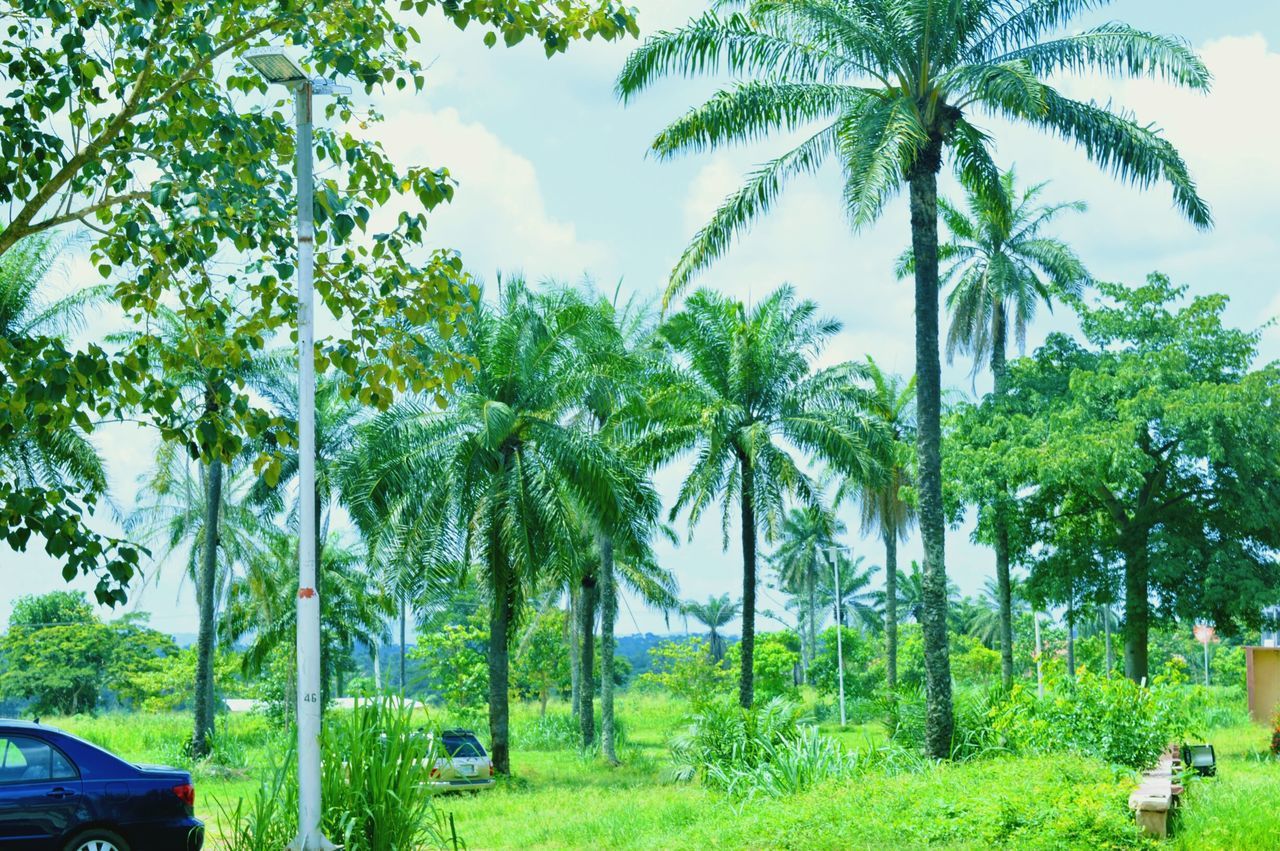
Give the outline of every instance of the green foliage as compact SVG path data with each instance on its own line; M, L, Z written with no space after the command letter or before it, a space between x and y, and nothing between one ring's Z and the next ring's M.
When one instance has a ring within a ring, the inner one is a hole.
M661 688L674 696L696 706L703 701L711 700L728 691L734 680L733 671L716 662L711 655L709 645L703 639L694 637L679 641L666 641L650 649L651 669L638 678L639 685Z
M544 710L553 690L563 694L568 693L571 676L569 655L565 640L566 612L559 608L542 611L529 617L530 626L519 641L513 660L511 688L523 699L537 698ZM450 706L456 704L446 696L446 701ZM487 670L483 686L487 689Z
M1007 701L993 709L993 727L1008 739L1013 749L1034 753L1073 752L1138 769L1152 766L1171 742L1177 741L1190 730L1188 709L1176 686L1160 684L1147 689L1123 677L1107 678L1083 670L1075 679L1066 678L1054 681L1042 700L1020 685L1015 687Z
M985 646L973 636L962 635L954 638L952 645L952 670L957 682L968 684L989 683L1000 676L1001 666L1000 653Z
M777 697L796 698L798 691L795 680L796 671L800 661L798 636L790 632L771 632L757 635L753 663L754 687L756 699L767 701ZM723 663L731 670L740 666L741 644L735 643L729 647Z
M869 699L876 695L884 681L884 664L875 642L859 631L844 626L840 638L844 661L844 686L847 700ZM812 683L821 695L835 695L838 690L838 673L836 627L831 625L818 636L818 653L810 672Z
M425 663L431 675L430 687L438 691L446 705L462 711L475 710L484 705L488 694L488 672L485 659L485 649L488 635L478 623L471 622L463 624L447 624L434 631L420 635L417 643L409 652L409 657Z
M804 716L800 705L784 698L775 698L750 709L743 709L727 696L705 701L695 709L687 727L672 740L673 777L682 781L698 780L711 786L725 789L728 785L730 769L753 770L771 757L777 747L798 736Z

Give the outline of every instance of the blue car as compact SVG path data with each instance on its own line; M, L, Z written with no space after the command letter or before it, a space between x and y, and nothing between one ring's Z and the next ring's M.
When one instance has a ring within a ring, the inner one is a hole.
M34 723L0 719L0 851L199 851L203 844L203 824L194 817L195 791L188 772L166 767L131 764L92 744L54 728Z

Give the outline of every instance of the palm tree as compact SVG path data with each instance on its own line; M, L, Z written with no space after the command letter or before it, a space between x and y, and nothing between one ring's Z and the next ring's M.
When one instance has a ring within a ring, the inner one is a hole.
M839 599L840 625L847 628L856 623L860 629L873 629L882 622L884 599L883 593L871 589L872 579L880 568L873 565L861 569L865 559L862 555L851 559L846 553L838 553L840 586L838 595L835 584L835 571L828 561L824 561L817 588L817 595L822 606L830 608L835 616L837 595Z
M1196 226L1209 227L1212 219L1176 149L1153 128L1101 105L1070 100L1044 81L1059 72L1097 71L1118 76L1161 78L1185 87L1207 90L1211 75L1190 46L1113 22L1074 35L1054 35L1099 0L730 0L679 29L655 34L630 56L616 84L619 95L628 100L662 76L728 72L738 81L675 121L657 136L652 148L661 158L755 140L771 132L788 133L818 124L797 146L752 172L744 186L726 200L688 246L673 271L667 291L668 300L688 286L694 275L722 255L740 231L770 209L788 179L814 171L830 156L840 160L845 211L856 229L873 222L903 185L908 186L915 276L916 374L918 378L919 501L928 583L925 615L926 737L930 755L945 759L952 740L951 682L947 643L941 462L937 179L948 154L962 181L987 198L999 197L1001 177L989 151L993 140L975 121L982 115L1025 123L1079 145L1090 159L1122 179L1145 187L1161 179L1172 184L1175 203Z
M155 468L142 480L138 506L125 520L124 527L145 542L160 546L156 560L162 563L185 546L185 573L194 581L199 615L194 729L191 747L194 754L207 753L216 711L212 671L216 646L215 626L228 594L237 565L247 565L257 558L263 541L263 519L247 498L255 479L237 458L225 466L222 462L200 463L191 461L185 447L167 441L159 446Z
M984 582L983 588L977 600L973 615L966 624L966 631L988 647L994 648L1000 645L1003 640L1003 623L1004 613L1001 590L996 579L988 577ZM1023 590L1024 581L1017 577L1010 577L1010 613L1013 618L1030 611L1030 607L1025 598Z
M722 661L727 650L725 642L719 631L733 620L741 615L743 611L741 601L731 601L729 594L725 593L718 597L710 596L705 604L694 601L685 601L681 607L681 611L709 629L709 649L713 660L717 663Z
M226 418L225 400L236 382L252 380L273 368L269 359L242 362L232 366L223 365L221 355L227 344L226 333L228 316L221 309L213 311L207 319L198 322L160 305L154 312L155 327L108 336L109 341L131 343L149 355L154 367L166 383L178 389L180 401L200 414L202 434L207 426L216 435ZM223 496L227 467L234 462L224 445L208 451L202 461L205 468L201 476L205 491L202 503L206 514L201 527L203 551L196 582L199 613L194 723L191 749L195 755L207 755L215 723L214 670L216 607L223 505L243 503L242 497L230 504ZM230 444L240 444L239 438L226 434Z
M586 388L581 342L599 316L592 306L558 291L536 296L520 280L501 286L494 305L476 300L467 333L448 341L453 352L473 364L444 410L422 398L408 398L374 420L366 430L361 449L344 471L343 496L374 551L388 548L414 554L429 571L468 567L477 559L489 595L489 715L495 771L510 772L508 686L510 645L524 601L542 575L573 576L583 557L576 534L583 516L620 537L643 539L657 500L646 478L598 436L576 428L570 419Z
M61 338L82 328L85 308L104 300L104 287L89 287L59 299L47 299L42 292L63 246L48 234L25 238L0 257L0 338L11 345L32 337ZM102 462L80 426L73 424L70 428L23 430L6 435L0 443L0 469L13 476L18 486L69 487L95 496L107 492L107 478Z
M908 572L898 571L897 581L898 601L900 607L910 619L917 623L924 623L928 596L927 585L928 579L926 573L916 560L912 560ZM952 581L948 581L945 592L948 609L960 596L958 587Z
M782 589L803 600L800 608L803 612L801 636L805 652L804 657L806 674L815 657L818 616L817 588L824 571L820 553L833 545L837 537L844 533L845 527L830 510L823 507L792 507L783 518L778 547L771 559Z
M837 492L836 503L857 496L862 532L880 535L885 551L884 625L886 653L886 684L891 693L897 686L897 633L899 596L897 590L897 546L906 539L917 520L916 506L903 498L903 489L912 486L914 461L916 383L914 377L904 380L885 371L868 355L866 369L870 390L868 413L879 421L888 438L883 444L883 454L876 477L864 480L844 480Z
M1010 325L1020 350L1025 347L1026 328L1041 301L1051 309L1055 297L1078 297L1089 277L1082 263L1068 244L1045 235L1044 231L1063 211L1084 211L1082 201L1049 205L1039 203L1046 183L1034 184L1019 195L1012 170L1001 175L1001 193L994 199L967 187L966 192L967 212L941 198L938 205L952 239L939 248L939 258L949 263L940 280L954 286L946 301L952 317L946 344L949 362L957 352L972 355L975 375L989 362L997 400L1005 395L1007 380L1007 348ZM991 503L1000 621L999 627L1003 687L1011 688L1013 675L1012 614L1009 556L1008 494L1005 485L998 484ZM914 260L909 249L899 261L899 277L914 273Z
M229 645L248 638L242 661L242 671L248 677L257 677L272 654L283 648L294 649L296 638L296 538L273 528L265 533L266 545L248 561L244 574L233 579L228 590L226 611L219 624L219 636ZM371 572L366 569L355 552L334 539L323 551L323 569L318 573L325 610L321 634L321 669L326 691L332 681L340 694L343 662L350 659L357 643L376 648L388 638L386 623L394 611L394 600L378 587Z
M862 372L854 363L813 372L811 362L841 325L833 320L818 318L816 303L797 299L791 286L782 286L752 308L707 290L698 291L662 328L662 335L680 359L663 379L650 405L666 426L653 442L657 456L664 461L692 449L695 457L670 513L672 518L687 508L691 528L711 503L721 500L724 543L727 549L731 506L735 498L740 505L743 567L742 658L739 697L744 708L752 704L757 535L762 525L767 540L776 536L788 494L809 507L819 507L821 492L792 454L792 446L852 477L870 476L878 435L874 426L861 412L861 396L854 383Z

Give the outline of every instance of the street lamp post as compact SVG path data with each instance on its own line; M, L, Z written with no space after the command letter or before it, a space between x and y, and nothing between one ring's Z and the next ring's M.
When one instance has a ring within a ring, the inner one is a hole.
M312 108L314 94L334 94L345 90L327 79L312 79L286 52L273 46L247 51L245 58L268 82L286 86L294 95L296 117L297 281L298 310L297 325L299 367L298 409L300 537L299 544L299 583L296 602L298 777L299 811L298 833L289 847L294 851L328 851L337 847L321 833L321 749L320 614L315 544L315 429L314 416L315 394L313 289L314 257Z
M839 575L839 554L847 548L833 545L825 548L826 555L833 568L834 578L837 655L838 690L839 698L840 724L842 728L846 726L846 715L843 660L842 643L842 591Z

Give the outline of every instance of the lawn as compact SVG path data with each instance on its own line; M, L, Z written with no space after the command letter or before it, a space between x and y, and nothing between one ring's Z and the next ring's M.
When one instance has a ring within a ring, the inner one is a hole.
M536 705L517 707L513 724L513 777L487 793L440 796L438 806L453 817L459 834L470 848L564 849L569 848L654 849L677 847L754 848L1154 848L1137 834L1125 804L1134 779L1129 771L1081 757L996 757L894 774L878 773L779 799L735 800L693 784L676 783L667 776L667 743L678 728L684 707L667 699L624 695L620 703L623 766L612 767L565 744L569 725L539 725ZM221 720L214 761L191 766L180 751L190 720L182 715L107 715L48 721L104 745L132 760L188 765L196 776L198 811L208 824L215 849L222 825L222 808L251 793L272 762L287 754L288 741L265 717L235 715ZM1170 848L1186 849L1277 849L1280 839L1280 764L1266 757L1267 731L1247 725L1215 731L1210 737L1219 751L1219 777L1191 782ZM838 733L842 747L853 748L884 740L882 727L873 723ZM823 732L839 732L826 723Z

